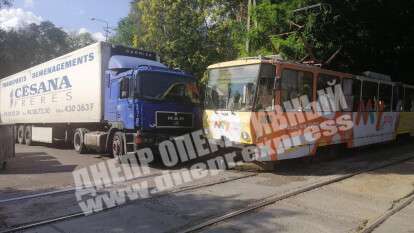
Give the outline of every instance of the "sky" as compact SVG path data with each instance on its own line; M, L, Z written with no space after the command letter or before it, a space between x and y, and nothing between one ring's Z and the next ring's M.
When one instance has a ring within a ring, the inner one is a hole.
M115 27L120 19L128 15L131 0L13 0L13 6L8 9L0 9L0 27L4 30L9 30L15 28L23 27L28 24L33 23L37 24L43 21L47 20L67 31L88 32L92 33L95 38L99 40L104 40L104 32L103 28L105 24L100 22L89 20L93 17L107 21L111 27Z

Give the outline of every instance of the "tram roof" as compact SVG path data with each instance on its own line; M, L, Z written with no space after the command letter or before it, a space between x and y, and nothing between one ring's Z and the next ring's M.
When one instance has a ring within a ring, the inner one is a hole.
M265 61L262 59L256 58L250 59L252 58L242 58L242 59L230 61L223 62L215 64L209 66L208 69L221 68L231 67L236 66L240 66L258 64L262 63Z
M324 69L320 67L312 65L300 63L284 60L279 56L275 55L277 56L261 57L243 58L236 60L223 62L215 64L209 66L208 69L223 68L239 66L259 64L272 63L277 63L294 66L300 68L310 71L316 71L323 72L327 74L343 76L348 76L348 77L352 76L351 74L330 70Z
M392 81L388 75L389 80L385 80L382 76L382 78L370 77L370 74L385 76L387 75L384 75L372 72L366 72L361 75L355 75L348 73L340 72L332 70L325 69L317 66L306 64L283 60L281 57L276 55L277 56L261 57L257 57L243 58L236 60L223 62L215 64L209 66L208 69L223 68L239 66L259 64L272 63L276 63L283 64L289 66L301 68L301 69L316 72L324 73L330 75L334 75L338 76L343 77L358 79L364 81L368 81L384 83L394 85L399 84ZM403 84L405 87L414 88L414 86Z

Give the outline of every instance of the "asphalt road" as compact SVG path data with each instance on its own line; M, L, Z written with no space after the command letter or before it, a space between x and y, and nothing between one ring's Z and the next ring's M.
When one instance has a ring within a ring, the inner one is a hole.
M403 144L387 144L363 149L347 151L337 158L331 159L324 159L310 163L299 160L289 161L278 165L274 172L259 173L257 176L189 191L172 194L158 198L134 201L115 209L84 217L32 229L26 232L173 232L236 209L241 208L253 202L275 194L282 194L301 187L349 172L362 167L387 161L396 157L414 153L414 145L411 141ZM367 223L389 210L396 201L414 191L414 160L402 164L368 173L285 200L252 213L235 218L206 229L206 232L353 232L364 227ZM0 198L45 190L56 189L73 185L71 172L76 169L109 159L108 157L94 154L86 155L78 155L71 150L58 149L45 147L34 147L18 146L16 159L9 164L8 170L0 175ZM59 196L0 205L0 229L57 216L80 210L73 193ZM414 206L411 204L384 222L375 232L414 232L413 212ZM211 181L218 178L231 177L242 173L227 170L218 177L208 177L203 181ZM167 168L150 168L155 172L167 171Z
M79 155L74 150L62 148L58 148L43 146L36 146L30 147L23 145L16 145L16 156L14 160L9 161L6 170L0 172L0 200L18 194L20 195L43 191L59 189L74 185L72 172L77 169L95 164L111 158L106 155L90 154Z

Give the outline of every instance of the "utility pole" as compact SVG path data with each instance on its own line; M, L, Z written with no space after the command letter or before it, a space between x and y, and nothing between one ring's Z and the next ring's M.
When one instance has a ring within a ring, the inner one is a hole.
M106 26L104 27L105 37L105 42L108 42L109 34L111 33L110 29L111 29L109 25L108 21L102 19L96 18L91 18L92 21L95 21L104 23Z
M248 0L247 15L247 28L246 26L247 31L247 35L245 47L247 55L248 53L249 55L250 45L250 40L249 35L250 31L251 17L251 6L252 0Z
M252 13L252 9L255 9L256 5L256 0L248 0L247 15L247 26L246 24L247 34L249 34L250 34L251 29ZM246 53L249 54L250 50L250 40L249 35L248 36L246 40L246 44L245 46L246 50ZM257 28L258 24L257 19L253 19L255 27Z

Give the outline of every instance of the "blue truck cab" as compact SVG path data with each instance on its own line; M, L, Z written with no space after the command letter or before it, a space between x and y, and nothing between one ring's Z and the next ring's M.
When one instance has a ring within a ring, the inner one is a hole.
M155 59L152 53L140 54L134 57L130 55L126 56L118 52L110 58L105 77L104 120L109 129L106 133L106 150L116 157L143 147L155 147L161 142L193 131L201 127L201 111L199 105L199 96L195 78L183 71L169 68Z

